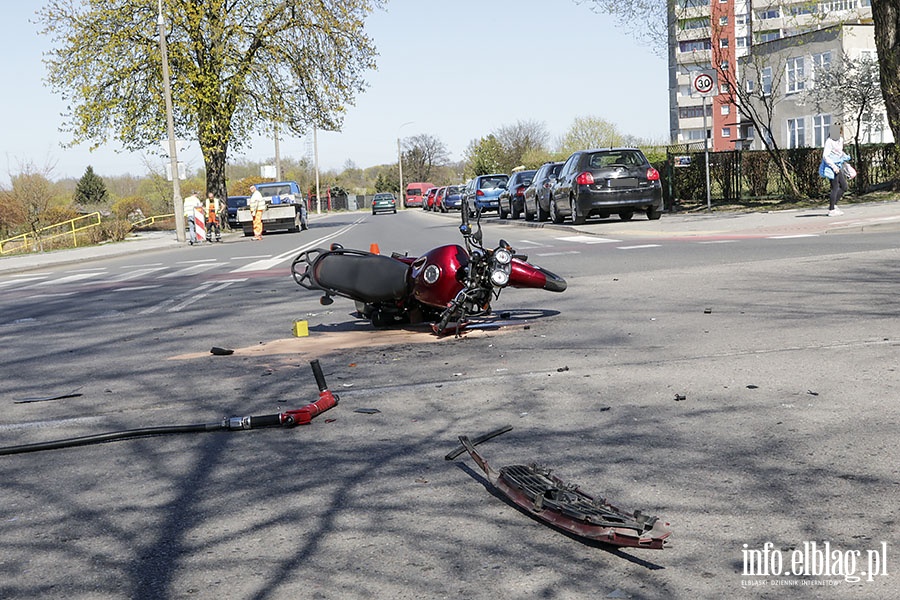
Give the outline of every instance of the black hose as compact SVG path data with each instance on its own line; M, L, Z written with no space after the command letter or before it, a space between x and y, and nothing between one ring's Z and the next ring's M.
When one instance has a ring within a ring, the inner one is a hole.
M7 455L55 449L75 447L97 443L147 436L186 433L215 431L227 428L223 423L217 423L174 426L151 427L112 432L52 441L5 447L0 448L0 455Z

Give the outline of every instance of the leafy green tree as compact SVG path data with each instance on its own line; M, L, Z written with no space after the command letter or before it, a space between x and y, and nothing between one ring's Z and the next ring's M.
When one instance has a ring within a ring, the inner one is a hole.
M364 88L363 71L375 68L375 47L364 31L364 20L383 0L320 0L316 2L269 2L262 0L166 0L163 5L171 76L176 136L198 139L206 167L207 190L225 197L225 166L229 149L239 149L255 133L264 134L277 124L279 131L300 136L312 125L324 130L339 130L347 107ZM142 150L167 137L160 51L157 3L144 0L92 0L88 3L50 0L36 13L45 33L53 39L54 47L46 56L49 83L71 108L65 116L73 144L89 141L97 148L113 136L128 150Z
M623 137L614 124L601 118L595 117L577 117L563 137L560 143L560 151L567 156L576 151L593 148L622 146L623 142Z
M490 174L500 172L502 168L504 154L502 145L492 133L486 137L471 142L465 153L466 166L465 173L466 177L475 177L479 175Z
M109 199L109 195L103 179L94 172L92 166L88 165L83 175L77 183L74 195L74 200L76 204L83 206L94 206L106 203Z

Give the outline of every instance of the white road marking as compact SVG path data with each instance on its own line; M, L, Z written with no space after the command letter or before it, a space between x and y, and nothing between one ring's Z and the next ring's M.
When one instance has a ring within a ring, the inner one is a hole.
M160 276L161 279L193 275L203 272L216 267L218 263L202 263L181 269L177 271Z
M819 237L818 234L798 234L794 235L771 236L766 239L793 239L813 237Z
M581 235L577 235L575 236L558 237L554 239L568 242L572 242L588 244L618 243L622 241L622 240Z
M266 270L273 268L285 261L291 259L301 252L320 246L327 241L345 233L365 220L365 217L361 217L354 222L330 234L309 242L297 248L288 251L277 256L256 261L240 267L231 271L231 273L237 273Z
M103 272L86 272L67 276L35 284L31 287L33 287L57 284L64 284L91 278L96 277L103 274Z
M626 246L620 246L616 249L624 250L643 249L659 247L661 246L658 244L646 244L642 245Z
M209 288L204 291L189 297L180 303L167 309L167 312L178 312L191 305L201 300L211 294L222 290L237 282L244 281L246 280L234 279L232 280L223 280L217 285Z
M556 256L569 255L580 254L580 251L563 251L559 252L537 253L536 256L543 257Z

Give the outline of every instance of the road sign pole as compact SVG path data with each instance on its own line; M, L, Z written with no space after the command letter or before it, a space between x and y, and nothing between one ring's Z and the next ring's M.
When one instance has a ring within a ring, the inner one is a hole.
M704 129L705 163L706 186L707 202L707 206L708 210L711 210L711 196L710 179L709 156L709 145L710 137L709 130L707 125L708 121L706 106L706 101L707 97L704 94L703 99Z

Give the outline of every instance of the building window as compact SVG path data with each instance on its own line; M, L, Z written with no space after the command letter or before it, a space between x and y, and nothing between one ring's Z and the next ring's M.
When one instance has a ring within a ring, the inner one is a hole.
M760 75L762 91L763 95L770 95L772 88L772 68L768 66L762 69Z
M683 53L696 51L711 50L711 43L710 39L703 39L701 40L691 40L679 42L679 51Z
M679 22L680 28L682 30L688 30L708 28L710 25L709 17L701 17L703 18L684 19Z
M802 56L797 58L788 58L786 65L786 92L789 94L799 92L805 89L804 60Z
M729 40L726 38L720 38L719 43L719 47L722 48L728 48L729 46Z
M735 24L738 26L742 26L747 25L748 20L748 16L745 12L741 14L735 14Z
M687 106L679 107L679 118L686 119L704 117L704 110L702 104L697 106ZM707 104L705 114L710 117L712 113L712 104Z
M680 8L685 9L689 8L709 6L710 3L709 0L679 0L678 4Z
M719 25L722 26L727 26L728 22L728 17L726 16L721 16L719 19Z
M805 119L801 116L800 118L787 120L788 136L788 148L799 148L805 146Z
M779 30L772 30L758 33L758 39L760 43L762 43L775 40L780 39L781 35Z
M726 104L722 104L720 108L720 114L722 115L726 115L730 114L730 105Z
M765 9L756 11L756 19L761 20L768 19L772 19L781 18L780 9L777 7L770 7Z
M823 115L816 115L813 117L814 143L816 147L824 147L824 144L829 135L831 123L831 114L825 114Z
M730 137L731 133L731 128L729 127L723 127L721 130L721 137L726 138Z

